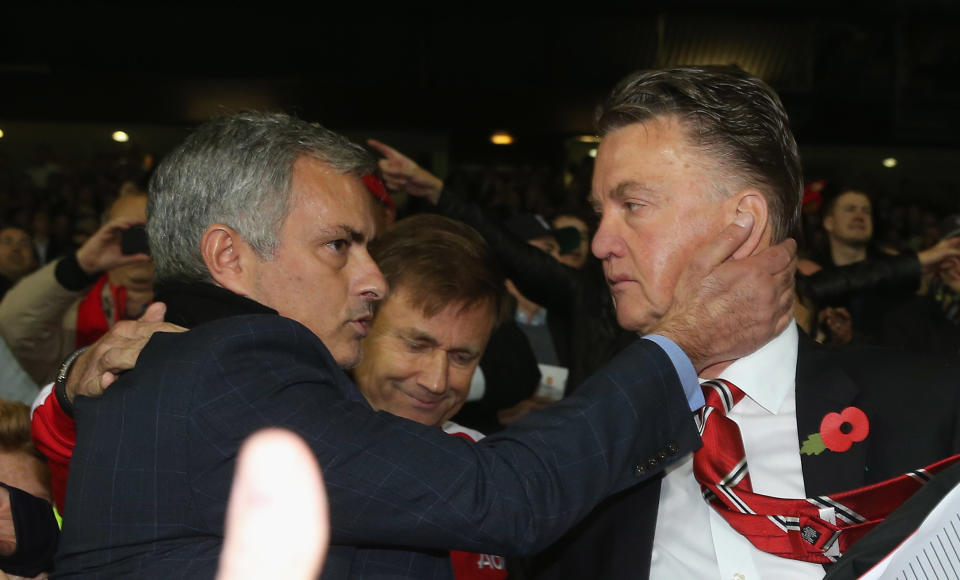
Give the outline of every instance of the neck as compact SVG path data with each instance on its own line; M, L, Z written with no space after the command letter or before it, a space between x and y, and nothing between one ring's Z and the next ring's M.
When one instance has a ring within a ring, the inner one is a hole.
M866 260L867 248L866 244L860 245L853 245L831 241L831 256L835 266L843 266Z
M749 353L747 353L740 357L716 363L705 368L698 373L699 378L704 379L716 379L732 364L741 358L748 356L759 350L788 331L786 328L773 335L765 342ZM787 326L795 324L795 320L790 320Z
M721 373L729 367L736 359L725 361L709 366L701 371L698 376L702 379L715 379L719 377Z

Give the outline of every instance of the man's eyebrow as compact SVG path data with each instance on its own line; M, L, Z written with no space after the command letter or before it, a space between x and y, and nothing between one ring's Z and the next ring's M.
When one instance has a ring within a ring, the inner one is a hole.
M434 337L428 333L414 327L401 328L398 333L403 338L419 342L424 342L434 346L438 345L439 341Z
M323 229L323 235L327 237L345 237L354 243L362 243L367 241L367 236L362 232L346 224L342 224Z
M631 193L638 192L649 195L656 196L660 195L659 189L655 187L639 182L631 180L619 182L614 188L612 188L607 196L612 200L621 201ZM593 206L600 204L592 191L586 200Z
M341 226L346 233L352 242L361 243L367 240L367 235L351 227L346 225Z
M449 352L456 353L464 354L470 356L477 356L481 354L480 350L469 347L456 347L449 350Z
M621 182L610 192L610 197L617 200L621 200L631 193L636 192L653 195L659 195L659 189L655 187L636 181L629 180L627 181Z

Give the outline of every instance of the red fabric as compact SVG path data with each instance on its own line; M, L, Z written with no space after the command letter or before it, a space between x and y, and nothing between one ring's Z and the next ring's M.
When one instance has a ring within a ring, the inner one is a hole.
M104 274L82 300L78 309L76 339L76 349L92 344L106 333L117 321L125 319L126 309L126 288L109 284L108 275ZM112 301L112 312L108 321L103 305L104 285L107 285Z
M361 178L368 190L380 201L391 208L396 208L396 204L389 195L382 181L373 174L366 174Z
M704 446L694 454L694 474L703 489L705 498L728 523L760 550L782 557L817 563L830 563L839 558L830 551L836 545L840 554L879 523L923 485L932 475L960 460L959 454L913 472L860 488L826 496L802 499L779 498L754 493L750 481L739 428L726 414L743 397L743 393L729 381L717 380L703 383L706 404L698 418ZM821 509L834 509L835 523L821 518Z
M64 413L52 390L42 404L34 411L31 423L31 432L35 446L46 456L51 473L51 484L54 501L59 512L63 514L65 493L70 460L76 441L75 421Z

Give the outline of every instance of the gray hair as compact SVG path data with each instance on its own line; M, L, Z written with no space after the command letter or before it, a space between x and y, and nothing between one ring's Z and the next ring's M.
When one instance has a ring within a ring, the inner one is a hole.
M149 184L147 229L158 282L179 281L212 281L201 254L200 245L202 234L212 223L222 223L236 230L263 259L271 259L278 245L277 236L289 210L293 164L302 156L314 157L339 173L360 176L374 171L375 161L366 150L346 138L323 127L280 113L244 113L212 120L201 125L159 165Z
M597 113L597 127L601 136L628 125L666 116L675 116L685 126L689 142L715 159L721 172L738 186L754 187L763 193L770 207L772 222L772 241L776 243L799 232L802 191L802 174L798 150L783 105L774 91L761 80L736 67L692 66L663 70L643 71L628 75L616 87Z

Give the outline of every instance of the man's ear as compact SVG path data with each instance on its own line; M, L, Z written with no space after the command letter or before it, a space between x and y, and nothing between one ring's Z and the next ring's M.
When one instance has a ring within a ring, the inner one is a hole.
M736 213L750 213L753 217L753 226L750 235L741 247L732 255L732 259L740 259L752 255L767 245L770 241L769 210L767 199L761 192L755 189L746 189L734 196L737 201Z
M201 252L203 260L211 276L216 283L226 289L243 296L249 296L252 288L252 270L250 260L256 260L256 254L238 232L226 225L214 223L207 227L201 238Z

